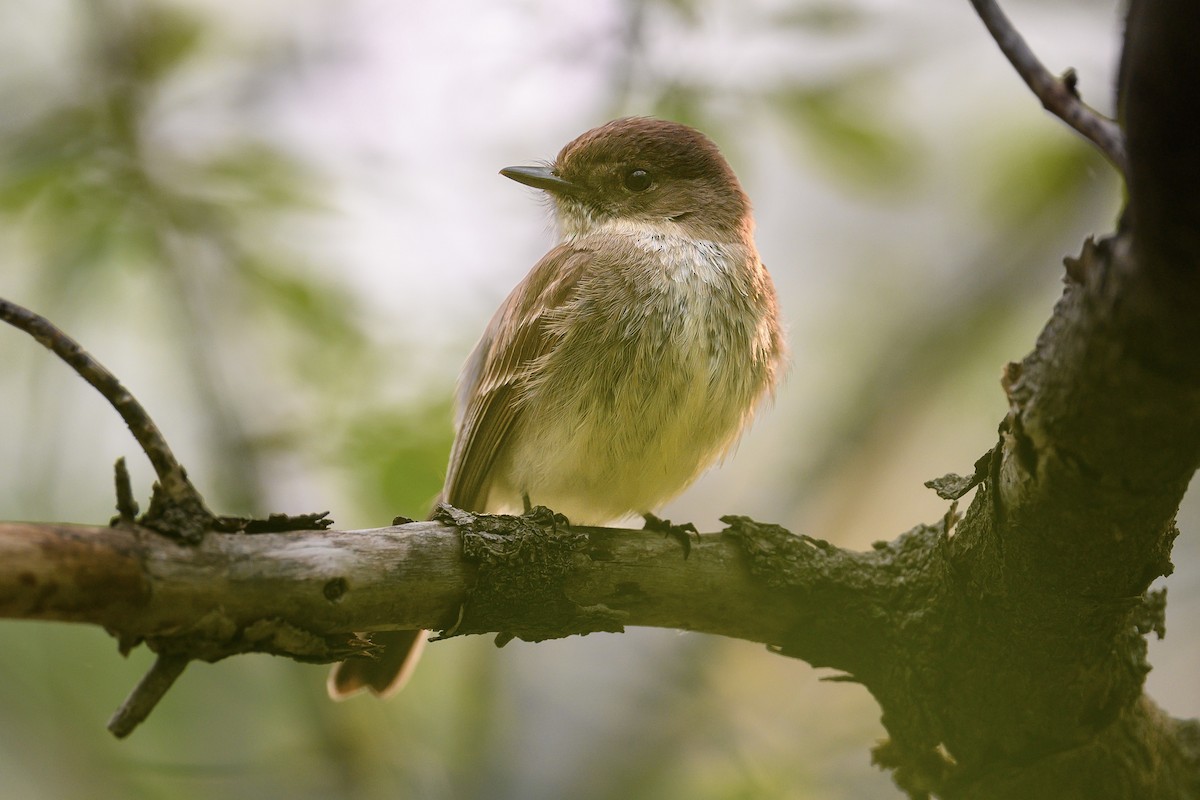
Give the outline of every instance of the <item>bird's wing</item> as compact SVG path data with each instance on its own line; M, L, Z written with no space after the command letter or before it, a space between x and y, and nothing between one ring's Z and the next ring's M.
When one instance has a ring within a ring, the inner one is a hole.
M546 254L503 302L463 368L457 395L457 431L441 499L458 508L484 512L496 459L505 447L521 412L522 394L537 360L550 351L556 341L548 325L548 314L571 300L594 261L593 250L563 243Z

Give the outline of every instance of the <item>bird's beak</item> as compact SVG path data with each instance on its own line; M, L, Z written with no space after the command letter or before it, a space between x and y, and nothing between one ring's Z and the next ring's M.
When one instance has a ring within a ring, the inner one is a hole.
M581 193L581 187L563 179L555 174L551 168L542 166L511 166L499 170L501 174L520 183L557 194L573 195Z

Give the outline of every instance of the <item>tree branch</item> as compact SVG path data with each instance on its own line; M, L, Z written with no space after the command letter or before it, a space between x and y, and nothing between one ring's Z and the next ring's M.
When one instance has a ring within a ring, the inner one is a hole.
M1045 108L1095 145L1123 175L1127 173L1127 160L1123 135L1116 122L1101 115L1083 103L1076 90L1074 72L1069 70L1063 78L1056 77L1044 66L1013 26L995 0L971 0L973 6L1005 56Z
M123 738L129 735L149 714L183 672L190 660L185 656L163 654L157 657L151 668L136 686L124 703L120 706L110 719L107 728L116 738Z
M118 638L124 650L144 641L155 651L211 661L244 651L268 652L308 661L335 661L365 648L349 631L422 628L453 631L452 635L498 633L534 641L632 625L676 628L732 636L787 649L849 639L845 629L882 625L882 608L897 601L893 586L885 593L871 587L885 568L914 578L907 554L937 546L945 538L940 528L917 528L902 543L860 555L743 518L730 518L726 531L701 535L686 560L677 541L638 530L558 527L521 518L457 513L455 524L433 521L362 531L307 531L252 535L213 533L189 548L140 528L108 528L20 523L0 523L0 617L100 624ZM857 585L863 592L844 603L846 589Z
M1130 198L1127 216L1139 262L1146 271L1146 294L1128 300L1143 309L1162 302L1171 310L1163 326L1150 321L1131 341L1143 357L1153 363L1165 359L1160 370L1191 366L1181 377L1194 383L1200 382L1194 360L1189 358L1200 338L1200 189L1200 132L1194 115L1200 101L1200 54L1194 44L1200 32L1200 6L1185 0L1160 0L1131 3L1121 66L1119 103L1127 132L1131 162L1128 186Z
M146 522L160 532L178 536L185 540L195 540L214 518L173 453L157 426L141 404L112 373L96 360L77 342L43 316L0 297L0 320L25 332L54 353L102 395L119 414L151 462L158 480Z

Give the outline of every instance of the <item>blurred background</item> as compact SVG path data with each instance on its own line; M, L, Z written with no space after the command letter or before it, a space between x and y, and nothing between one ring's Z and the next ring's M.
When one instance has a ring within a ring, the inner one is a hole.
M499 167L552 157L574 135L621 114L655 114L701 127L720 144L756 205L759 246L779 288L793 355L790 377L733 456L662 512L713 531L721 514L743 513L856 548L941 517L947 506L921 483L950 471L965 472L992 443L1007 406L998 381L1003 364L1027 354L1060 291L1061 258L1112 229L1122 190L1109 167L1040 107L1002 58L967 4L884 0L636 0L403 3L366 0L179 1L4 0L0 19L0 295L44 313L81 341L146 404L214 510L233 514L330 510L340 529L385 525L395 515L423 516L440 483L451 438L450 398L458 369L497 304L552 242L548 211L534 192L497 176ZM497 650L488 638L458 639L430 647L409 688L390 703L326 701L323 669L259 655L191 666L150 719L125 743L112 740L103 723L150 663L144 648L122 660L112 639L92 628L0 621L0 769L6 798L98 798L849 798L897 796L888 777L869 765L868 747L885 735L867 692L745 642L648 629ZM143 504L153 475L118 418L91 389L22 333L0 329L0 518L105 523L113 513L111 463L126 455ZM1005 7L1053 72L1075 66L1087 101L1108 112L1121 35L1117 0L1012 2ZM1174 716L1200 716L1198 501L1189 497L1180 519L1165 641L1151 643L1150 693Z

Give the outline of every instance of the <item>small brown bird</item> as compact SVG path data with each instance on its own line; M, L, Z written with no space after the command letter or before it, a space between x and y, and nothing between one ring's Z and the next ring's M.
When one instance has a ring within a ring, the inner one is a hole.
M441 500L465 510L496 513L521 512L531 501L551 508L579 524L596 524L655 509L680 492L731 448L781 374L786 351L773 285L754 245L751 206L731 168L710 139L686 125L648 118L622 118L590 131L566 145L551 165L504 168L502 175L547 192L554 204L560 239L503 302L465 365L457 394L457 430ZM358 658L339 663L329 679L329 693L338 700L365 688L383 697L397 691L409 673L425 640L422 630L373 633L385 650L378 659Z

